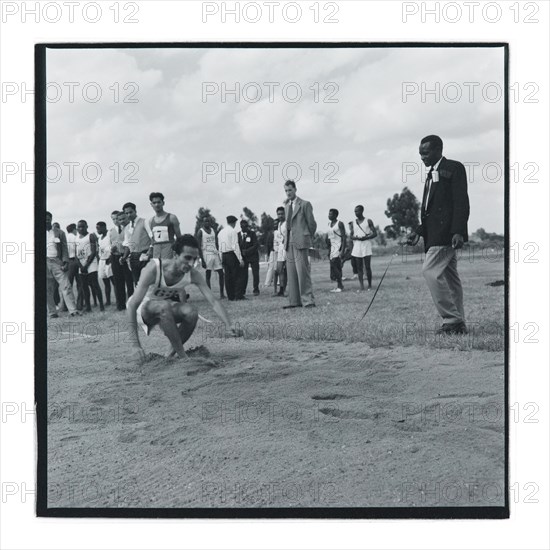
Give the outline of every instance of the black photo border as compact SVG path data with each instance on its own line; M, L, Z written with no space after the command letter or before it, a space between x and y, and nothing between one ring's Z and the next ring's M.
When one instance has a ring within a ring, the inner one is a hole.
M194 508L118 508L48 507L47 450L47 325L46 302L46 241L43 222L46 210L47 172L47 149L46 50L51 49L123 49L208 48L231 49L258 48L498 48L504 48L504 119L505 141L504 146L505 168L505 299L504 326L509 327L509 233L510 229L509 208L509 44L505 42L183 42L157 43L108 42L104 43L43 43L35 45L35 233L34 237L35 267L35 391L37 431L37 474L36 513L38 517L124 518L237 519L485 519L506 519L510 517L509 488L509 331L505 329L505 391L504 396L505 416L504 420L505 440L504 506L426 507L348 507Z

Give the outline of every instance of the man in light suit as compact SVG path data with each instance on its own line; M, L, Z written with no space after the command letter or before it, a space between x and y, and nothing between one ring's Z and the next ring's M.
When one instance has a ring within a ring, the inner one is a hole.
M287 281L289 297L289 304L283 308L310 307L315 307L314 298L312 288L308 250L312 247L317 225L313 215L311 203L300 198L296 194L296 183L289 179L284 185L285 192L287 197L285 204L286 230L283 243L287 252Z
M467 330L465 322L462 285L457 269L456 249L460 249L468 239L469 200L467 190L467 179L464 165L457 161L447 159L442 156L443 142L439 136L431 135L421 139L419 153L424 164L430 168L425 185L421 210L421 225L408 237L408 244L415 245L421 236L423 237L426 256L423 266L423 274L438 312L443 319L443 324L438 334L466 334Z

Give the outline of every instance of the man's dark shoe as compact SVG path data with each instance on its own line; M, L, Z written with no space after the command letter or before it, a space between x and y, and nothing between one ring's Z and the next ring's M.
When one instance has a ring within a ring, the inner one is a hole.
M257 289L253 291L253 295L256 296L258 296L260 293L261 292Z
M453 323L445 324L438 330L436 332L437 335L442 335L465 334L469 334L466 325L462 321L458 323Z
M51 319L59 318L59 315L56 313L52 314L48 317Z
M300 304L298 305L287 305L283 306L283 309L289 309L302 307L302 305Z

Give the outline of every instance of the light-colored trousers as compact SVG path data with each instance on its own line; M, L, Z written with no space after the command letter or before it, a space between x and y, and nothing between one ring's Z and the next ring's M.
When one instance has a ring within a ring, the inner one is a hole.
M61 259L53 258L47 258L46 270L47 272L47 300L48 314L52 315L56 313L56 308L54 298L54 279L59 284L59 292L70 313L76 312L76 306L72 288L69 281L67 272L63 271Z
M264 287L270 287L273 283L273 278L274 270L276 266L275 255L274 251L271 251L269 256L268 263L268 267L264 284Z
M287 285L289 296L289 305L301 305L305 306L314 302L311 278L311 268L308 253L308 249L299 249L291 242L288 249L287 254L286 266L287 270Z
M422 272L432 296L433 301L439 314L443 319L443 324L448 324L461 322L465 322L463 302L463 293L461 281L457 269L457 252L450 246L431 246L426 254L422 270Z

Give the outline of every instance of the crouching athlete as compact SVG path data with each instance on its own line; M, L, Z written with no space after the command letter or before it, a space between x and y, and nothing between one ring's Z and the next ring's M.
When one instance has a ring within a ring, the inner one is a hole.
M159 325L170 342L171 346L168 357L176 355L183 360L187 359L183 345L191 336L196 326L198 318L197 308L187 302L186 285L195 284L234 337L242 335L241 330L231 326L231 322L225 308L214 296L203 276L194 266L199 256L198 241L191 235L187 234L177 238L172 246L173 252L173 259L154 259L149 262L141 273L138 285L127 303L127 313L130 329L129 338L134 351L131 358L140 363L146 356L138 338L138 325L148 334L154 326Z

